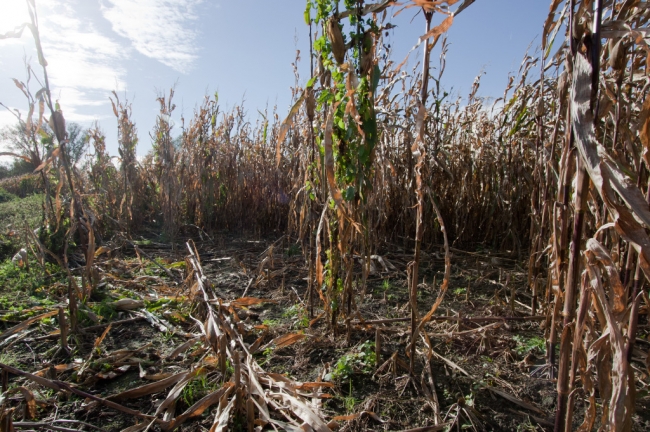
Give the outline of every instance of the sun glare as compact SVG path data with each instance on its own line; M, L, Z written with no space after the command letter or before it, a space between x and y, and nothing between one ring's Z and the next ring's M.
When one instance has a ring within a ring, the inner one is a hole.
M2 6L2 12L0 15L0 34L3 34L14 29L14 28L18 27L24 23L29 21L29 16L27 10L27 5L25 1L19 0L9 0L8 3Z

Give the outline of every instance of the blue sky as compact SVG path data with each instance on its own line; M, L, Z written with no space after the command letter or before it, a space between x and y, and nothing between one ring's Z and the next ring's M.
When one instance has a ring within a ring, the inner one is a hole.
M180 132L180 115L189 121L195 108L206 96L218 91L222 108L229 108L244 100L249 115L253 121L261 110L277 105L280 118L287 113L291 100L291 88L295 83L293 65L298 49L301 53L299 86L309 78L309 35L303 16L305 0L36 0L53 96L59 99L66 119L88 126L97 119L107 136L109 152L116 154L116 122L108 98L112 90L131 102L140 140L138 153L143 154L151 148L149 134L155 122L157 108L156 96L175 85L176 133ZM540 43L542 26L548 12L550 0L477 0L457 17L448 34L450 46L443 86L462 96L468 92L476 76L485 71L479 94L488 97L501 97L509 72L516 72L527 47L534 54ZM27 30L20 39L0 40L0 102L26 113L27 106L22 94L12 83L11 78L26 79L23 58L31 59L32 66L39 71L31 36ZM413 7L388 20L398 27L389 32L393 58L398 64L417 42L424 29L424 19ZM0 34L11 30L28 19L24 0L0 0ZM0 127L12 121L12 116L3 109L0 113ZM411 54L411 66L422 56L419 49ZM436 48L431 63L436 66L439 53ZM445 16L434 16L434 24L439 23ZM32 81L32 92L39 90L37 84ZM396 9L389 9L389 17Z

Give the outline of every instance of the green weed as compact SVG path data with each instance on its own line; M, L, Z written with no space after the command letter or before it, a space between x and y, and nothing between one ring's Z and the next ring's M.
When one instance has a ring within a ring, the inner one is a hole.
M208 381L207 375L203 374L191 380L182 391L180 399L188 406L194 405L194 403L208 394L216 390L216 382L212 383Z
M56 303L48 298L48 286L54 281L51 275L55 275L59 270L57 266L47 263L46 268L49 274L45 273L41 267L34 263L28 268L20 268L13 264L10 258L0 263L0 308L4 310L14 311L22 317L22 310L37 306L49 306ZM32 315L39 314L36 311Z
M117 311L112 305L113 300L108 298L104 298L100 303L97 303L90 307L93 312L99 316L107 320L111 320L113 318L117 315Z
M517 346L515 347L515 351L521 356L525 355L534 350L540 352L544 352L546 344L545 339L537 336L527 339L524 336L516 335L512 338L517 342Z
M345 381L350 379L354 373L358 371L362 373L368 373L372 372L372 368L376 365L376 357L374 347L374 343L367 341L357 347L353 352L347 353L338 359L330 373L326 375L325 379L331 381Z
M356 398L353 396L345 396L347 397L343 397L343 401L345 409L348 413L354 413L357 402Z
M309 326L309 320L307 312L303 306L298 304L295 304L288 308L282 315L285 318L290 318L294 321L293 328L305 328Z
M154 312L168 305L172 305L176 303L172 300L168 298L161 298L153 301L149 301L145 300L145 304L146 310L150 312Z
M269 347L265 349L261 354L264 358L262 360L259 364L261 366L262 366L270 361L273 354L273 348L271 347Z
M289 257L297 256L301 254L300 246L296 244L293 244L289 246L285 252L285 254Z
M276 319L266 319L262 321L262 324L266 326L270 329L281 325L281 321Z

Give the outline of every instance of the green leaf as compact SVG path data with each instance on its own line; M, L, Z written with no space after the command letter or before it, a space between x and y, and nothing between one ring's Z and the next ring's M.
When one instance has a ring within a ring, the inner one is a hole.
M304 13L305 24L310 25L311 21L311 17L310 14L312 6L311 2L308 1Z
M314 49L317 51L323 51L324 48L326 44L326 37L324 36L322 36L320 37L314 41Z
M373 94L376 92L381 75L381 73L380 69L378 65L375 65L372 76L372 90Z
M510 132L508 136L511 136L515 134L520 128L522 124L528 113L528 111L527 107L524 107L524 108L517 118L516 122L514 126Z
M348 186L343 195L344 195L344 199L347 201L351 201L354 199L355 193L355 188L352 186Z

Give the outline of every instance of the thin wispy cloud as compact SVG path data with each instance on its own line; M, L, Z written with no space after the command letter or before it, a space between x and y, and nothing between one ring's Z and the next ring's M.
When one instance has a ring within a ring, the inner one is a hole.
M125 87L124 78L126 73L120 62L127 58L128 52L119 43L98 31L91 20L80 20L75 10L76 1L70 0L63 2L59 0L41 0L39 4L43 10L40 21L45 56L49 64L48 71L53 85L54 97L60 97L64 106L66 118L76 121L89 121L97 116L88 113L88 107L96 107L108 103L108 95L111 90Z
M130 40L133 47L140 53L182 73L188 73L192 68L197 57L197 42L198 32L192 28L198 17L196 9L204 0L169 0L163 2L159 0L105 0L101 8L103 16L110 22L114 31L118 34Z
M120 43L96 29L93 20L79 15L80 0L38 0L37 7L41 39L45 57L48 63L47 69L53 97L60 100L66 119L72 121L87 122L98 118L97 109L87 109L91 107L99 107L108 103L108 97L111 90L124 89L126 72L121 64L130 54ZM15 27L29 19L25 2L21 0L10 0L12 7L12 22L5 18L3 23L5 27ZM29 31L24 31L22 38L13 40L22 43L36 73L40 76L41 69L36 60L34 42ZM32 81L32 92L38 91L37 84Z

